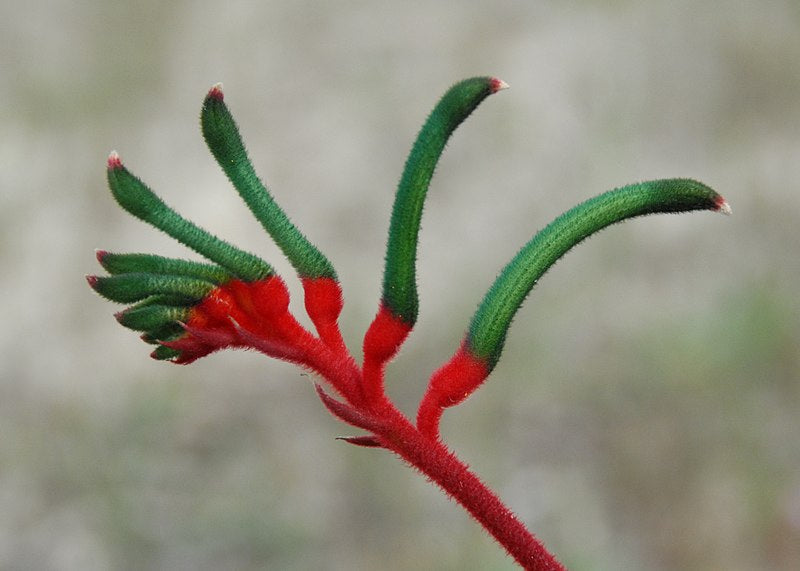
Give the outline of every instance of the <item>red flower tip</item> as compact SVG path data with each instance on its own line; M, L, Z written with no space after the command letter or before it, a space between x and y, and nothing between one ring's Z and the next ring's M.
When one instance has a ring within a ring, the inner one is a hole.
M509 85L501 79L494 77L490 79L490 87L492 94L502 90L509 88Z
M723 197L718 195L715 199L715 211L727 215L731 215L732 210L729 204Z
M472 353L465 342L447 363L440 367L432 376L418 411L417 424L421 432L433 438L438 440L439 423L444 409L461 403L473 393L486 379L490 371L485 360L478 357Z
M223 87L223 83L217 83L212 86L208 93L208 97L221 101L224 99Z
M411 331L412 326L395 315L382 303L374 320L366 332L363 343L364 361L372 361L379 364L384 364L394 357L403 342Z
M89 285L93 290L98 280L98 276L92 275L86 275L85 277Z
M116 150L112 150L109 155L107 161L107 168L110 170L116 170L122 168L122 162L120 157Z
M108 254L107 251L99 249L95 251L96 259L102 266L103 260Z
M314 323L335 324L343 308L343 298L340 284L333 278L305 278L301 280L305 293L305 304L307 312Z

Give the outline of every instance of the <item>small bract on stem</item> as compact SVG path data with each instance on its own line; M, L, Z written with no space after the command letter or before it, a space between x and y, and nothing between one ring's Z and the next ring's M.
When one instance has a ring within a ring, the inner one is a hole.
M109 276L87 276L88 284L106 299L132 305L115 315L123 326L141 332L143 341L155 346L152 357L185 365L223 348L248 348L304 367L321 378L315 389L324 406L337 418L367 433L341 439L362 447L387 449L421 472L459 503L523 568L539 570L564 569L560 563L492 491L440 440L439 423L445 409L461 403L485 382L499 360L513 318L540 277L572 247L605 227L629 218L657 213L707 210L730 214L728 203L707 185L681 177L629 185L599 195L564 213L532 238L503 269L477 309L455 354L432 375L413 423L387 396L384 385L385 371L418 320L419 304L416 276L418 237L424 202L437 163L452 133L486 98L508 86L494 77L476 77L456 83L445 93L426 120L413 145L398 186L390 222L381 295L376 316L363 337L363 362L359 366L343 341L338 322L344 302L337 274L328 258L298 230L254 171L236 124L226 104L221 84L214 85L206 96L201 113L202 131L210 150L250 210L289 260L303 286L305 308L315 331L305 328L290 311L287 285L268 262L217 237L179 215L124 166L118 154L112 151L107 164L108 183L115 199L126 211L168 234L208 260L204 263L149 254L97 252L97 259Z

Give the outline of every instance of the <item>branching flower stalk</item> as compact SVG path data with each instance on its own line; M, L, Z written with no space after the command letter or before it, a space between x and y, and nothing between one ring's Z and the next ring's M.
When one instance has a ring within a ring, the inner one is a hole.
M107 165L108 184L114 197L125 210L169 235L207 259L206 263L147 254L97 252L97 259L108 275L87 277L90 286L104 298L131 306L115 315L121 325L140 332L144 341L155 346L151 357L184 365L223 348L248 348L307 368L323 381L315 386L323 405L335 416L365 433L342 439L352 444L389 450L429 478L466 509L524 569L564 569L489 488L441 440L438 427L444 410L464 401L485 381L499 360L512 319L541 276L572 247L599 230L626 219L649 214L706 210L730 214L728 203L710 187L690 179L658 180L629 185L601 194L569 210L535 235L504 268L478 307L455 354L432 375L417 412L416 423L407 418L388 397L384 389L385 370L417 322L419 303L416 282L417 243L424 201L438 160L451 134L484 99L508 86L493 77L476 77L456 83L443 96L425 122L411 150L397 190L390 223L381 298L377 313L363 340L363 361L360 367L344 344L338 323L344 300L334 265L294 225L255 172L219 84L212 87L204 101L201 116L202 131L211 152L257 220L287 257L302 283L306 311L316 331L309 331L289 312L289 295L285 282L265 260L220 239L179 215L125 167L116 151L110 154Z

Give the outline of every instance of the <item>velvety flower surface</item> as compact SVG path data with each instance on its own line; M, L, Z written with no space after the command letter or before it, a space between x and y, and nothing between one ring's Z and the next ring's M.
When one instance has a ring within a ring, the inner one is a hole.
M315 373L326 386L315 385L322 403L335 417L367 433L342 439L355 445L389 450L432 480L461 505L526 569L548 570L564 568L476 475L442 443L438 429L443 411L464 401L485 382L500 358L512 320L539 279L572 247L605 227L627 219L650 214L706 210L731 213L727 202L709 187L691 179L668 179L632 184L599 195L564 213L532 238L503 269L477 308L454 355L432 375L413 424L388 398L384 385L385 370L413 329L419 313L416 268L418 237L425 198L437 163L452 133L487 97L507 87L500 79L476 76L453 85L438 102L418 134L400 179L390 221L381 294L376 316L363 337L363 363L358 365L343 341L338 322L344 301L336 272L327 257L296 228L254 170L219 84L212 87L203 103L200 126L210 150L249 209L290 262L303 286L304 306L315 331L303 327L289 310L289 293L284 281L266 261L217 237L177 213L125 167L116 151L108 157L107 176L112 194L122 208L189 247L206 261L168 258L152 254L97 252L97 259L108 275L86 277L90 286L104 298L129 306L115 315L120 324L141 334L144 341L155 346L152 357L184 365L224 348L250 348L299 365Z

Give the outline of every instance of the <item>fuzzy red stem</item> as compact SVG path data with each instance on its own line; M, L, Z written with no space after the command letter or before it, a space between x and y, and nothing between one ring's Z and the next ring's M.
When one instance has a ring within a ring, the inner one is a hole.
M566 570L533 534L527 529L491 490L461 461L439 441L424 436L399 410L392 406L381 411L382 421L387 427L386 433L377 435L381 445L394 452L433 481L467 510L473 518L491 534L524 569L540 571Z
M341 299L338 283L306 281L307 306L321 337L316 337L303 327L288 310L288 290L278 277L250 284L234 280L217 289L197 308L193 317L185 326L188 334L195 337L191 344L206 344L209 352L220 346L241 344L308 367L325 379L348 403L337 401L317 387L323 403L338 418L372 434L346 439L351 443L362 446L387 448L428 477L465 508L508 552L526 570L559 570L564 569L491 490L438 440L438 420L444 407L459 403L486 376L483 363L462 351L434 377L425 400L430 406L422 406L419 429L391 402L384 390L384 369L411 330L411 326L382 306L365 336L364 347L364 367L360 369L340 339L336 322Z
M316 328L320 338L324 343L339 353L347 352L338 323L338 319L343 307L342 293L340 284L332 278L303 278L302 283L304 291L306 311Z
M454 406L462 402L484 382L490 371L485 360L473 355L465 341L454 356L432 375L427 389L419 406L417 418L417 426L422 433L434 439L439 439L439 423L445 408Z
M565 569L527 529L489 487L484 483L438 439L424 434L391 402L383 390L383 366L374 369L370 397L359 405L351 402L354 406L350 409L334 402L328 397L320 396L327 407L336 406L336 416L352 410L361 415L359 419L369 419L369 430L373 436L357 437L353 443L361 444L362 440L372 447L379 446L392 451L431 480L465 508L476 521L525 569L539 571L561 570ZM327 378L332 387L347 385L353 380ZM341 374L358 375L359 371L333 368L333 377ZM356 381L361 383L368 382L366 368ZM352 424L366 427L365 422L360 421Z
M412 328L412 324L406 322L395 315L385 305L381 304L378 313L364 336L363 349L364 356L363 363L363 378L362 387L366 402L375 407L383 406L389 403L384 390L384 374L386 365L396 354Z
M329 382L331 386L353 406L360 406L363 402L363 397L361 389L361 372L353 357L346 351L337 351L326 346L320 342L321 346L317 352L309 354L306 359L305 364L323 378Z

